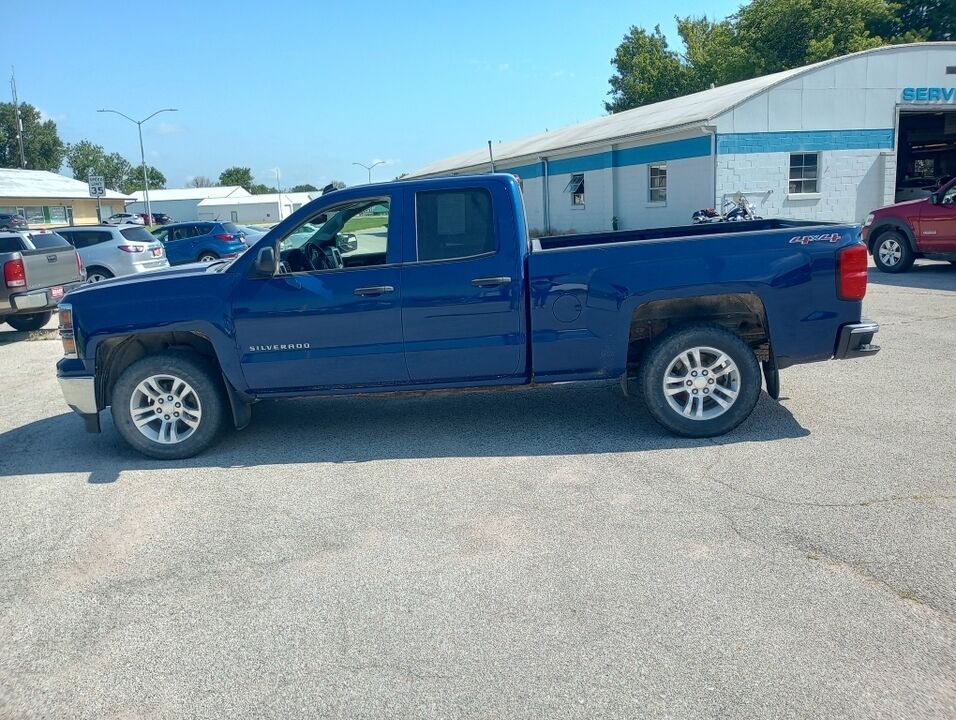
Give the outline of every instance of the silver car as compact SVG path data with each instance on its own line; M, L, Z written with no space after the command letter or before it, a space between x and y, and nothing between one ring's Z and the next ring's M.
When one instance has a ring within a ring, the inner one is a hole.
M131 225L109 226L100 225L96 226L74 226L55 230L75 247L86 268L88 282L96 282L115 277L145 272L170 267L163 245L141 225Z

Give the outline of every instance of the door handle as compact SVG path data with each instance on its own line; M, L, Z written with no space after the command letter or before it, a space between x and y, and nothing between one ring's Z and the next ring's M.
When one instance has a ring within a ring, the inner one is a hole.
M492 277L476 278L471 281L471 285L477 287L495 287L509 284L513 281L511 277L502 276L498 277Z
M353 294L360 296L376 296L393 292L395 287L385 285L383 286L372 286L356 288Z

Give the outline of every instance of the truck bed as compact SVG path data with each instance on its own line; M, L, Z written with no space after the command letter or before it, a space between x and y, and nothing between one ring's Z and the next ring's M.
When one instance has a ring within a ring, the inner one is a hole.
M859 226L771 219L763 220L549 237L536 240L527 259L530 299L529 319L532 332L533 377L539 381L561 381L575 377L605 378L618 376L627 366L629 318L644 304L690 297L733 296L763 309L779 366L828 359L833 355L834 329L841 324L859 321L861 304L836 298L836 255L842 248L859 242Z
M533 249L537 251L642 241L667 240L678 238L696 238L704 236L727 235L747 232L792 229L801 230L812 227L829 227L838 225L833 223L779 219L764 219L760 220L697 224L649 229L547 236L533 240Z

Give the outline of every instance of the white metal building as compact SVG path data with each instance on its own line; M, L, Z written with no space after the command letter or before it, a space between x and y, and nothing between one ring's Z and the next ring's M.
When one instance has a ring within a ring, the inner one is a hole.
M242 223L274 223L280 221L313 199L321 195L321 190L312 192L278 193L238 196L234 195L226 198L212 198L201 201L198 205L198 219L207 220L223 220Z
M2 168L0 172L0 212L17 213L24 216L32 228L52 227L77 224L82 225L97 224L100 220L97 215L97 201L89 196L88 182L45 171ZM108 189L100 201L102 219L123 211L124 203L131 197Z
M176 221L189 221L201 219L198 213L198 207L201 201L208 199L220 199L234 197L247 197L251 194L239 186L218 186L214 187L165 189L150 190L149 195L151 211L158 213L166 213L172 219ZM145 200L143 191L133 193L135 200L127 205L127 212L140 213L146 212Z
M688 224L694 209L720 206L738 193L746 194L761 216L860 222L872 209L893 202L897 184L919 175L956 175L956 41L882 47L634 109L547 133L492 145L497 169L521 176L531 229L594 231ZM408 176L421 177L490 171L488 146L422 167Z

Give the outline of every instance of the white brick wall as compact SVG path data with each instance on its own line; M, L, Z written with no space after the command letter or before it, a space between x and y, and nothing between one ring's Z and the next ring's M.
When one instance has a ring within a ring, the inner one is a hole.
M745 193L761 216L828 221L861 222L870 211L884 204L895 183L895 155L882 150L840 150L820 152L820 184L818 197L798 198L788 194L789 178L789 153L756 153L719 155L717 159L717 189L715 201L719 208L725 198L732 197L739 192Z

